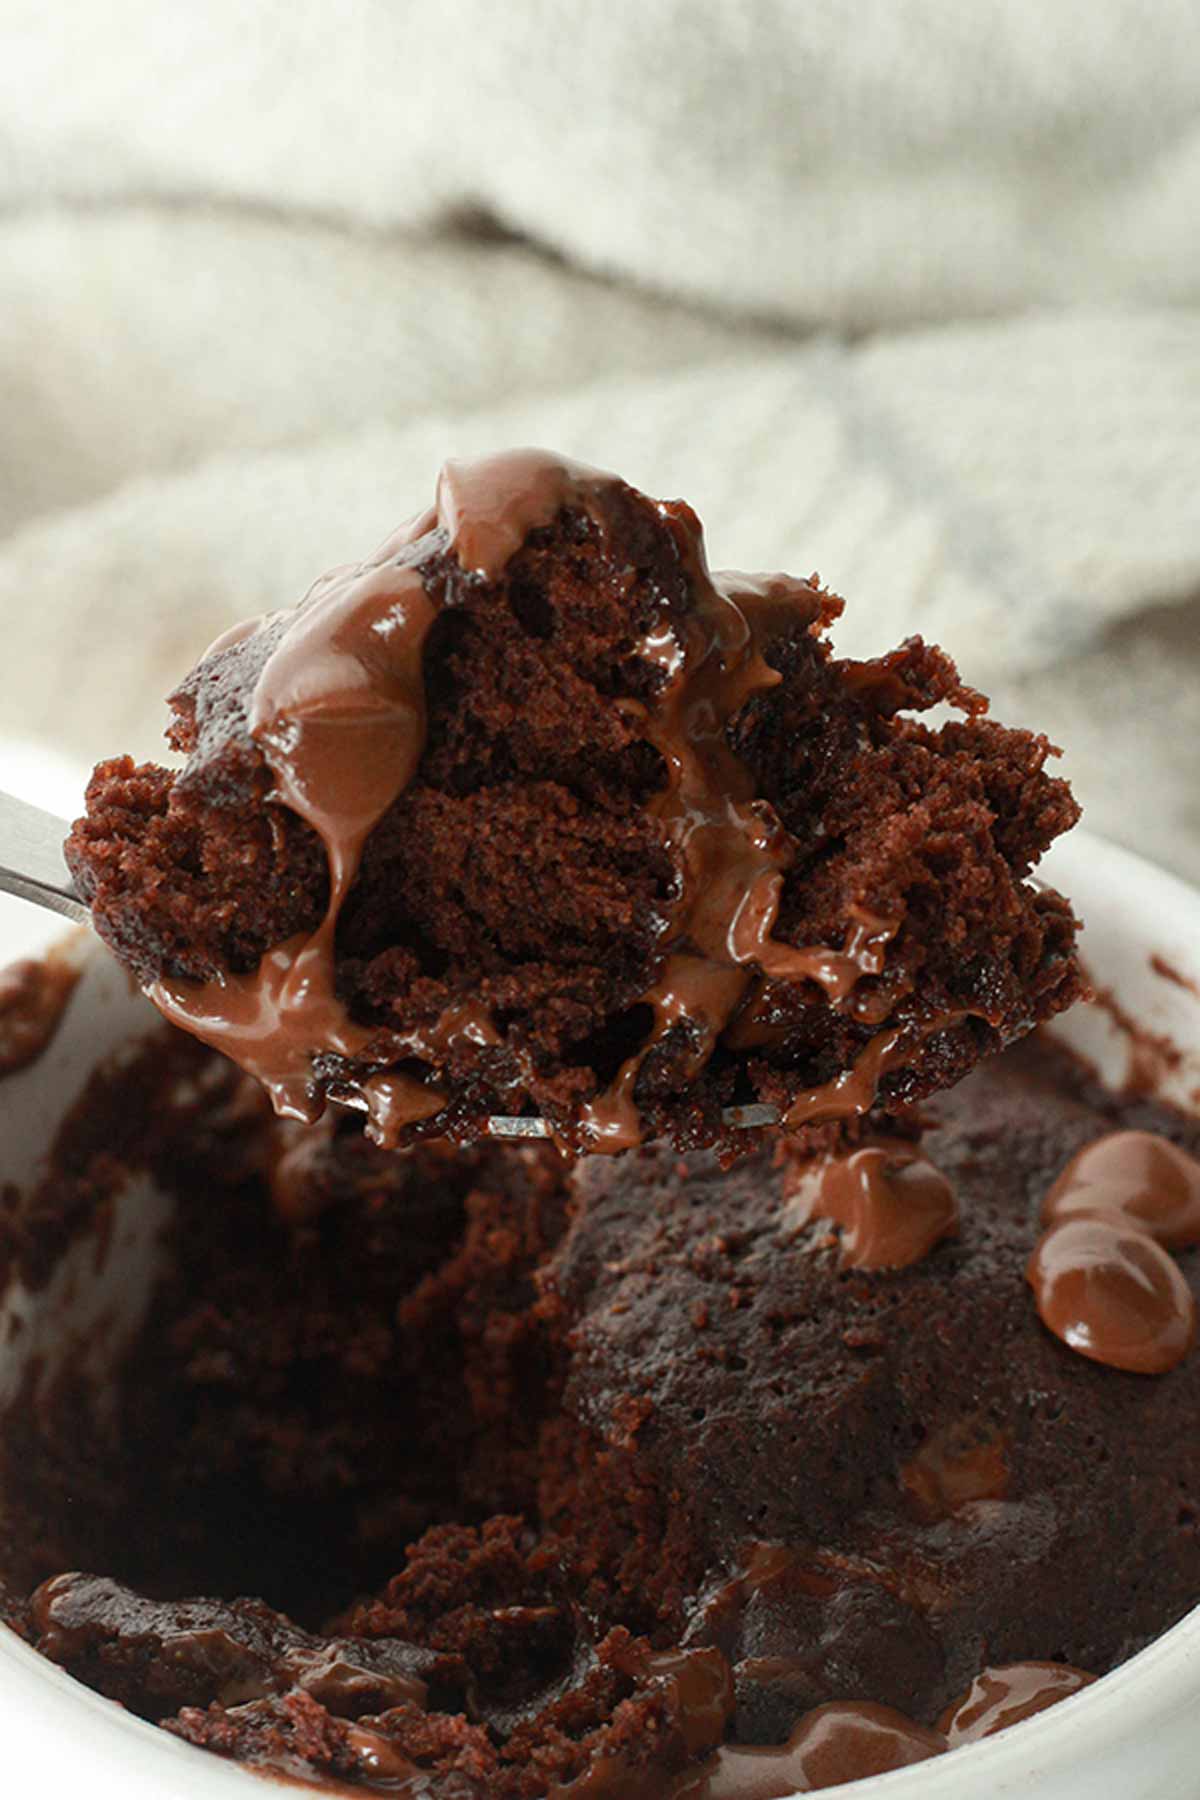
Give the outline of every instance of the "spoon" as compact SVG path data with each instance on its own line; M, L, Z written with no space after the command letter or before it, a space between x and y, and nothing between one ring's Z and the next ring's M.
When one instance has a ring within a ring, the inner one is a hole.
M65 862L63 846L69 830L68 824L43 810L0 791L0 889L22 899L35 902L78 923L90 923L89 909L76 891Z

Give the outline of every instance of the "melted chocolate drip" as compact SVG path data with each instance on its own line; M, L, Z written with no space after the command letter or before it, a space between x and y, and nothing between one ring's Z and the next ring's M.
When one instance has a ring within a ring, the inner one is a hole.
M913 1764L1001 1731L1073 1695L1096 1678L1062 1664L1031 1662L985 1669L965 1693L947 1707L936 1728L924 1727L895 1709L870 1702L832 1702L813 1709L801 1719L786 1744L776 1747L725 1745L700 1769L680 1778L670 1790L670 1800L789 1800L794 1793L826 1789Z
M435 507L416 521L414 536L441 525L462 568L489 582L497 579L531 532L549 525L567 506L585 512L604 535L606 524L603 508L604 495L619 483L616 476L532 447L468 461L449 459L438 476Z
M790 1129L817 1122L861 1117L875 1104L882 1082L889 1073L907 1063L914 1051L930 1039L959 1024L967 1015L963 1010L936 1015L922 1024L912 1023L880 1031L867 1044L851 1067L820 1087L797 1096L783 1121Z
M735 1698L732 1674L726 1658L716 1649L699 1648L661 1652L645 1658L644 1676L669 1684L674 1712L689 1757L702 1755L722 1739L734 1708Z
M312 1122L324 1108L312 1077L312 1056L318 1050L369 1061L373 1033L352 1023L334 988L334 946L338 919L369 834L414 775L424 746L425 712L422 652L436 609L413 562L410 541L403 530L368 563L326 576L298 609L261 672L251 703L249 726L275 779L273 799L289 807L314 828L325 844L330 870L330 898L325 917L312 937L291 939L270 951L251 975L226 975L208 985L162 979L149 990L165 1017L227 1054L264 1084L280 1114ZM441 1096L426 1091L409 1097L409 1117L428 1117L440 1109ZM381 1095L376 1111L386 1120L398 1109L395 1090Z
M803 975L821 986L832 1003L842 1007L853 1001L849 1009L866 1023L879 1023L901 996L899 990L859 1002L854 995L863 976L878 976L886 966L886 947L899 930L900 920L885 920L863 908L851 908L851 919L841 951L818 946L796 949L772 942L767 951L771 974ZM780 1042L789 1028L770 1021L774 987L769 979L756 985L723 1034L723 1043L735 1049L746 1049ZM767 962L761 954L758 961L767 970Z
M381 1733L361 1724L349 1726L346 1734L348 1746L358 1758L362 1775L371 1785L390 1790L400 1796L411 1794L413 1800L418 1800L422 1792L428 1794L428 1782L419 1766L402 1754L391 1740Z

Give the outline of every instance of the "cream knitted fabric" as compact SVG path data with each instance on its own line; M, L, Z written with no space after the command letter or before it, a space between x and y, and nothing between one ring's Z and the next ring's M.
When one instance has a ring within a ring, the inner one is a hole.
M29 201L50 192L89 199L230 200L376 228L428 228L475 206L575 261L673 292L808 323L875 325L1035 303L1200 298L1198 31L1193 0L855 0L432 0L211 0L184 6L153 0L76 0L64 10L37 0L7 0L0 74L0 190Z
M1015 718L1057 732L1094 823L1200 876L1200 827L1188 764L1200 713L1200 323L1200 131L1191 0L1146 10L1115 0L1080 9L1022 0L881 0L854 11L773 0L626 0L402 5L353 0L334 13L307 0L165 8L140 0L78 5L71 29L31 0L11 0L0 77L0 607L6 646L3 732L53 743L77 766L116 747L154 753L169 685L232 617L296 599L324 566L360 555L427 498L441 459L521 441L543 442L620 470L652 492L687 495L705 518L714 563L816 569L851 602L838 638L849 650L879 650L914 629L941 640ZM537 243L461 228L482 210ZM28 787L28 768L0 747L0 779Z

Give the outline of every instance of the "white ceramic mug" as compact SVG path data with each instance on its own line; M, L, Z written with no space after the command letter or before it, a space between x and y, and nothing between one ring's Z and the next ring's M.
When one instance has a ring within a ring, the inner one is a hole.
M923 1764L837 1789L846 1800L1191 1800L1200 1796L1200 1613L1199 1609L1111 1674L1057 1706L1008 1732ZM0 1627L0 1792L22 1800L236 1800L264 1790L255 1774L174 1739L86 1689ZM1165 1097L1200 1110L1200 894L1125 852L1077 832L1046 858L1044 876L1070 894L1085 922L1084 954L1089 970L1147 1030L1169 1037L1185 1054L1164 1082ZM55 1040L37 1062L0 1082L0 1178L27 1187L63 1116L98 1061L126 1049L154 1025L154 1015L107 956L84 935L77 941L84 971ZM22 1357L35 1348L51 1366L63 1339L62 1298L73 1278L78 1325L118 1306L119 1323L109 1341L114 1356L139 1323L157 1270L155 1242L166 1202L143 1183L123 1197L107 1258L93 1271L93 1245L77 1246L46 1292L6 1299L23 1313ZM1129 1045L1104 1009L1082 1006L1056 1028L1119 1083L1125 1073ZM0 964L28 948L31 916L13 902L0 909ZM12 1346L0 1354L0 1409L20 1373ZM1197 984L1194 990L1154 969L1155 957Z

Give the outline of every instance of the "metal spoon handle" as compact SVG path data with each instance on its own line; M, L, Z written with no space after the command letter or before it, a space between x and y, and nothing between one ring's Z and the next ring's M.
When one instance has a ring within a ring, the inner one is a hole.
M552 1128L546 1120L540 1117L491 1115L485 1123L489 1135L496 1138L519 1139L550 1139L553 1135ZM748 1129L773 1126L781 1122L778 1109L770 1105L756 1103L724 1108L721 1116L726 1125L736 1129Z
M90 923L90 912L75 890L64 859L63 845L69 830L67 823L41 809L0 791L0 890L46 907L79 923Z

